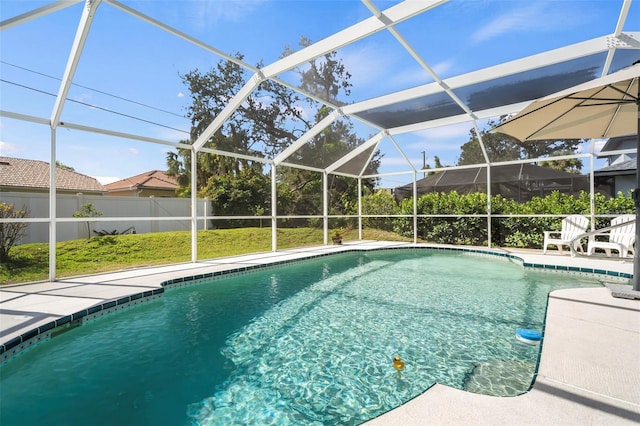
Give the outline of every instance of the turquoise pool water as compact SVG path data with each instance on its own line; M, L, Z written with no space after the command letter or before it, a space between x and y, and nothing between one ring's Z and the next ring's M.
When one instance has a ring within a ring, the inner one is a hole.
M116 424L182 425L275 424L359 424L406 402L437 382L479 393L508 396L526 392L533 378L539 349L516 341L515 328L522 327L542 330L547 296L554 289L600 285L582 277L531 272L505 260L425 251L388 250L328 257L167 291L163 299L71 330L9 362L0 371L0 421L1 425ZM394 355L401 356L406 366L400 378L391 366Z

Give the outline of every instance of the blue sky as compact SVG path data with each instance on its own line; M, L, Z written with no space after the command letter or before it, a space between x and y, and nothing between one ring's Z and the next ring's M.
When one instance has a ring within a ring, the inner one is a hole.
M220 61L218 57L104 3L99 8L75 76L61 120L177 142L187 137L189 122L183 116L191 100L179 76L196 68L205 71ZM622 5L622 0L509 1L495 0L452 1L408 22L399 24L397 29L440 76L445 78L612 33ZM355 0L333 0L159 1L123 1L123 3L227 53L241 52L249 64L270 63L278 59L286 44L296 47L301 36L317 41L371 16L364 4ZM71 7L0 32L0 109L45 118L50 116L62 76L84 3ZM166 153L170 147L64 129L57 132L57 159L82 173L96 177L104 183L155 169L166 169ZM430 82L430 78L386 31L343 48L338 52L352 76L352 95L347 101L359 101ZM428 163L437 154L445 164L454 164L460 152L459 147L468 140L470 123L425 131L396 138L414 165L422 166L422 151L426 151ZM50 132L48 127L0 117L0 155L50 161ZM48 3L38 1L2 0L0 19L4 20ZM407 170L403 158L386 142L381 172ZM640 31L640 1L632 5L625 31ZM390 187L410 182L411 175L384 178L381 186ZM366 137L375 130L358 124L361 137ZM397 2L375 1L377 7L383 10Z

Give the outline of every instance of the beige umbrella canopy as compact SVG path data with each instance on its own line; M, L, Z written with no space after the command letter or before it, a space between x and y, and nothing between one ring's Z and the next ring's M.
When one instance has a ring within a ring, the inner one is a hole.
M519 113L502 124L492 129L492 131L508 134L522 141L545 139L553 139L608 138L633 134L638 135L640 126L640 90L639 86L640 68L640 61L636 61L634 65L603 77L595 79L545 97L533 102ZM637 248L634 259L634 267L633 290L640 290L640 226L636 226L636 240ZM640 224L640 174L636 172L637 184L633 195L635 200L636 212L636 224ZM640 149L640 134L637 141Z
M595 79L540 99L532 103L515 116L492 130L513 136L522 141L559 138L564 139L597 138L608 138L635 134L638 130L638 78L640 74L640 64L637 64L601 78Z

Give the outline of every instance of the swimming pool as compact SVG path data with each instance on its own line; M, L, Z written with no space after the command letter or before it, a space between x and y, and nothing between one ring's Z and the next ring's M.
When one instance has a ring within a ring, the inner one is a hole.
M281 268L261 270L212 282L167 291L161 300L76 328L28 352L2 367L0 424L74 424L99 423L120 424L358 424L391 409L416 396L435 383L496 395L516 395L527 390L534 374L539 348L522 344L515 339L516 327L542 329L548 291L562 288L600 285L586 278L528 271L508 261L457 254L442 254L424 250L385 250L324 257ZM393 356L400 355L407 365L399 379L391 366Z

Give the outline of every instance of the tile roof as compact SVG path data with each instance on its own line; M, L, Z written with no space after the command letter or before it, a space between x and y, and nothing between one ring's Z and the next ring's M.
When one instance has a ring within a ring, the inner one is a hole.
M42 161L0 156L0 187L6 187L18 189L49 189L49 176L50 170L49 163ZM62 168L57 167L56 178L56 188L63 191L92 192L105 192L105 188L95 178Z
M126 190L135 188L138 189L155 189L176 190L178 186L177 180L173 177L166 174L165 172L157 170L153 170L131 177L127 178L105 185L105 189L109 191Z

